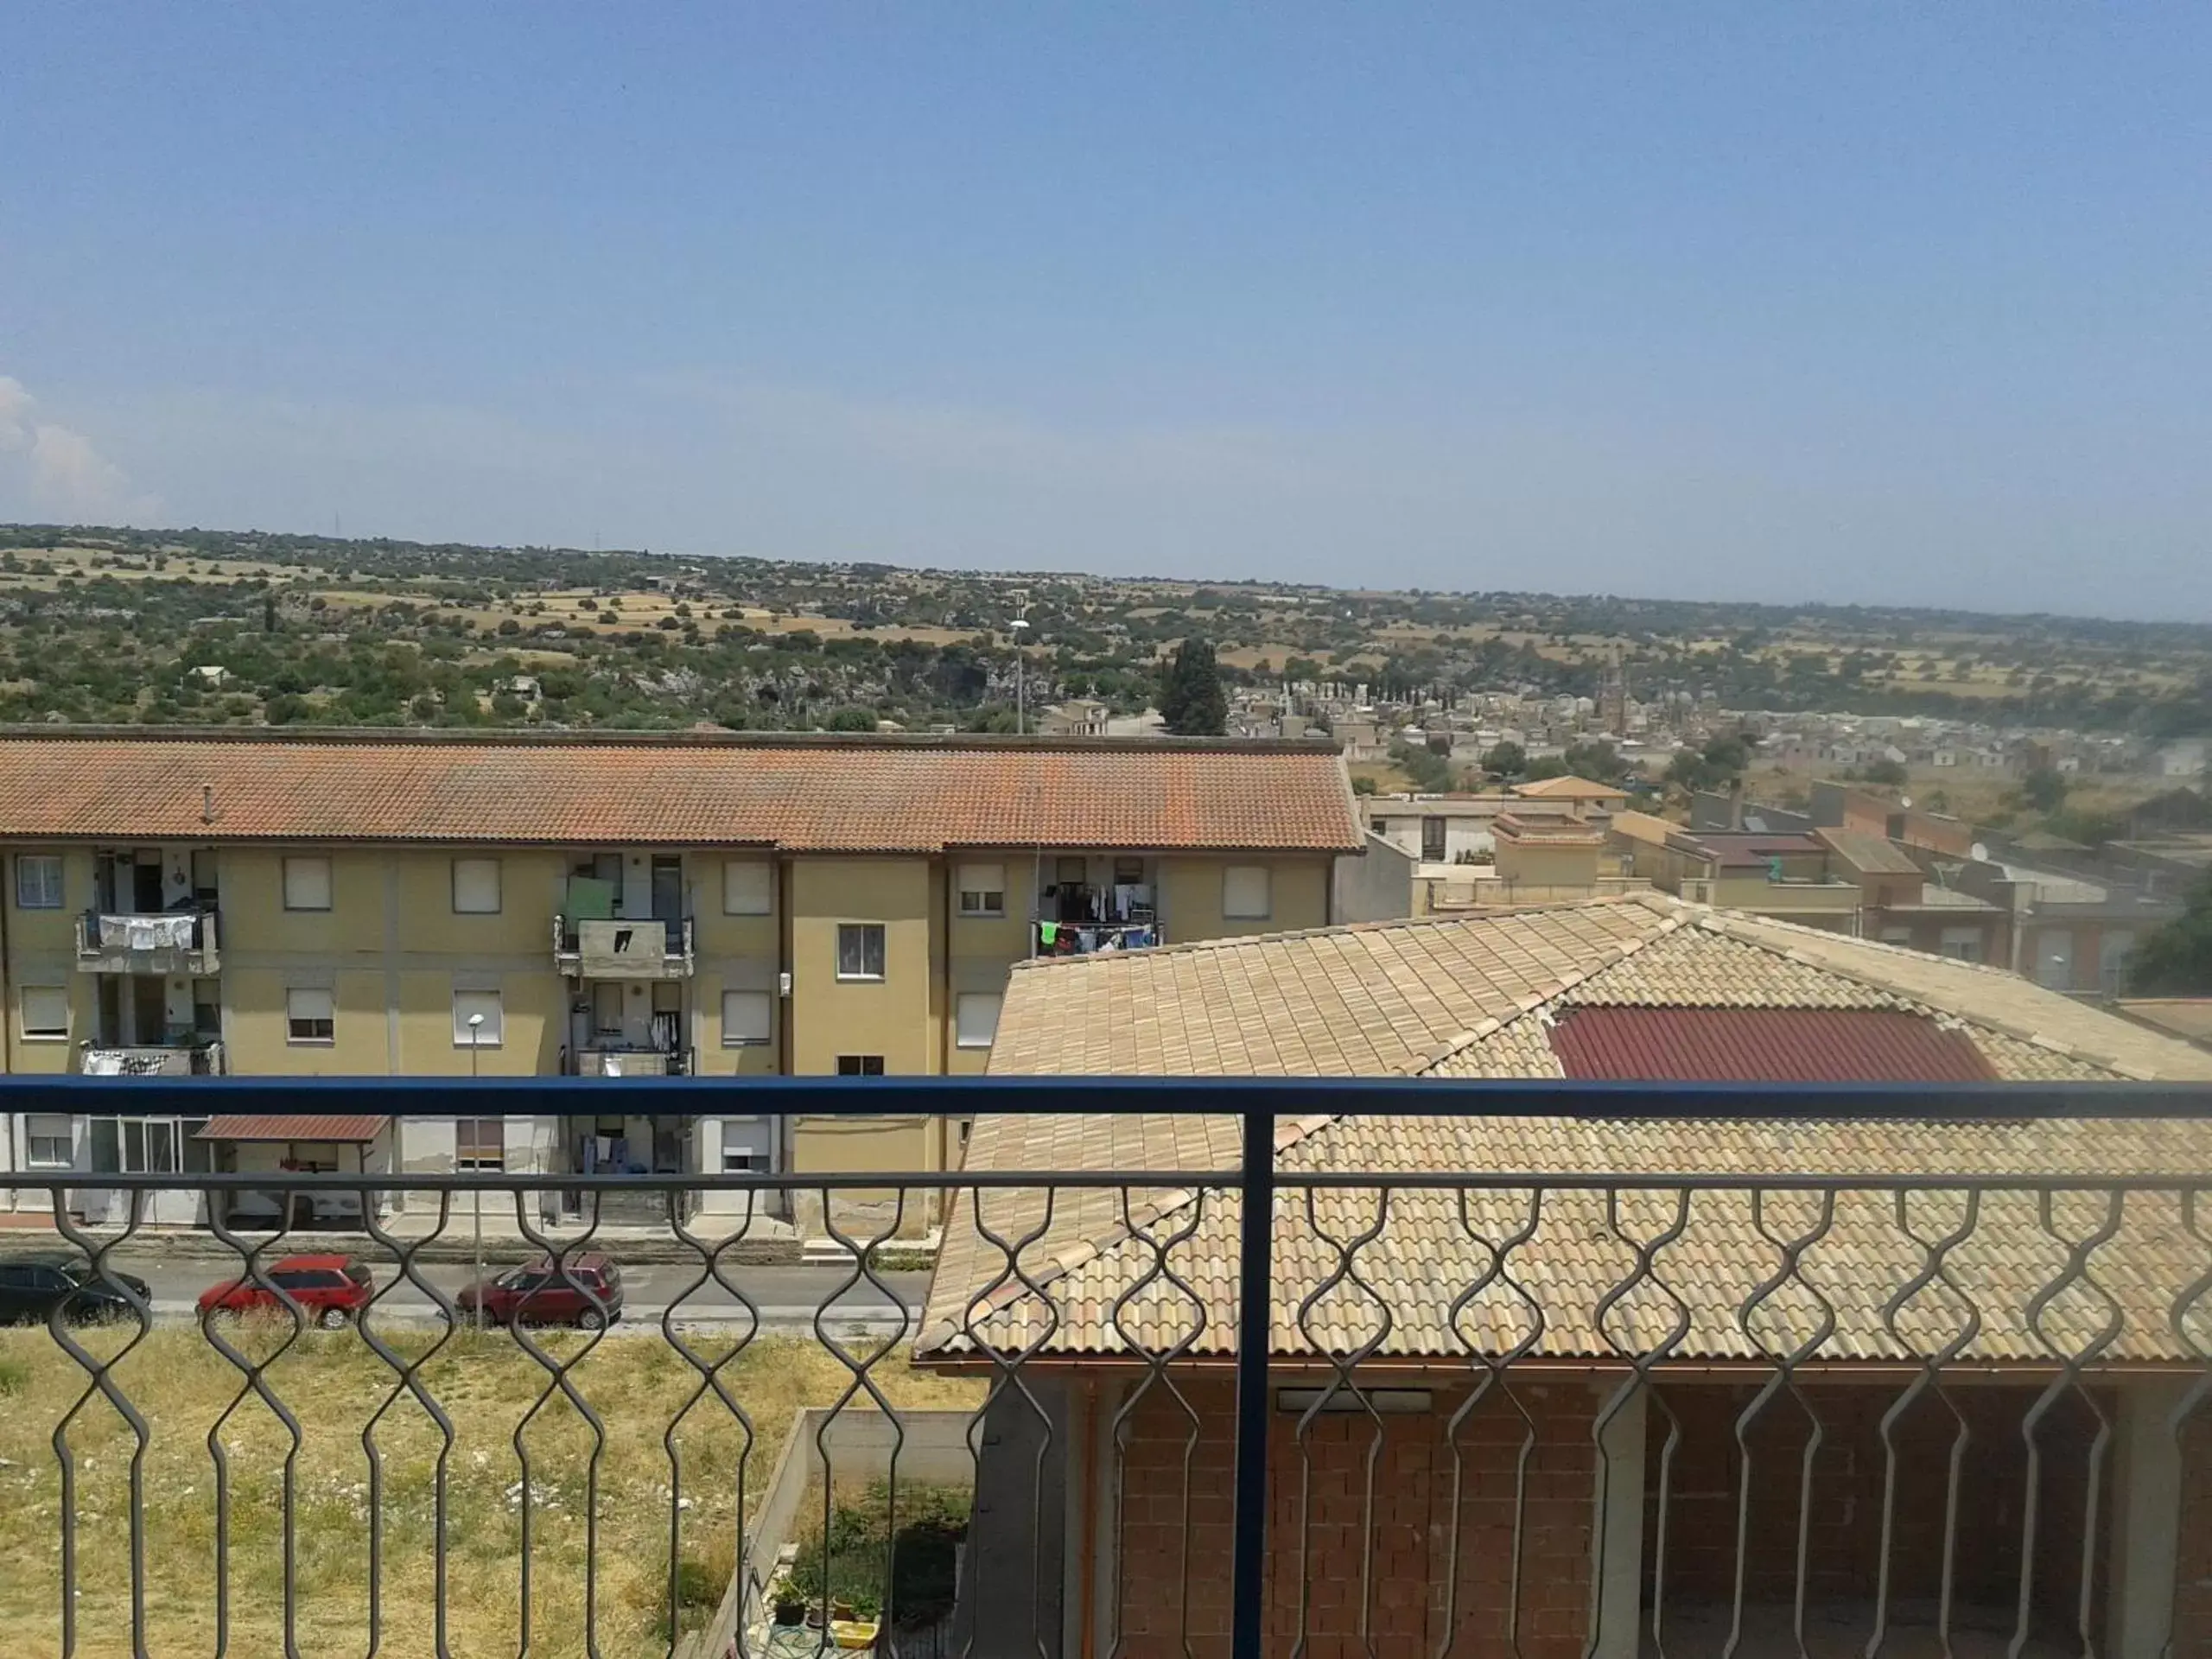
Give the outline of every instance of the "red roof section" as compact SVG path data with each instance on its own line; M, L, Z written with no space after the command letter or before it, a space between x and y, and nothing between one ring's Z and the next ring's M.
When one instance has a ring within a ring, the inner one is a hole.
M218 840L765 845L799 851L884 852L1034 846L1357 852L1364 842L1344 767L1333 748L1267 742L753 738L683 733L646 737L448 741L391 733L300 738L257 733L162 737L137 734L0 735L0 836Z
M1715 1082L1986 1082L1996 1076L1969 1036L1918 1014L1894 1009L1580 1006L1563 1012L1549 1033L1551 1048L1570 1079Z
M375 1140L389 1122L388 1116L367 1115L279 1116L237 1115L212 1116L196 1135L198 1139L264 1142L366 1142Z

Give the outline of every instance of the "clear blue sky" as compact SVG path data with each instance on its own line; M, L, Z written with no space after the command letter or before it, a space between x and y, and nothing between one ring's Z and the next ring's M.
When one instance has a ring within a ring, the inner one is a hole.
M466 540L1471 588L1941 603L2212 619L2212 7L2190 4L1250 5L154 5L12 3L0 21L0 518L105 518Z

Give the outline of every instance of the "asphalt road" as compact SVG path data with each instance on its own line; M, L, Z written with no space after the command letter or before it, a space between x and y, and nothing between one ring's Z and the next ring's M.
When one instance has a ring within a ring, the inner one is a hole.
M914 1331L929 1280L927 1273L901 1272L880 1275L899 1300L892 1302L866 1281L838 1297L849 1275L845 1271L824 1268L752 1266L725 1268L725 1276L741 1287L757 1306L763 1330L786 1334L812 1334L817 1309L834 1296L823 1324L835 1335L856 1327L883 1332L898 1329L903 1303L909 1331ZM112 1266L145 1279L151 1289L157 1323L183 1322L196 1318L196 1298L208 1286L235 1275L209 1263L164 1263L118 1254ZM696 1269L677 1265L643 1265L623 1269L625 1310L614 1332L654 1332L670 1300L683 1295L698 1277ZM712 1282L683 1300L677 1323L723 1328L752 1317L736 1299ZM436 1303L411 1284L401 1284L375 1305L378 1320L439 1322ZM426 1264L419 1275L449 1296L471 1282L474 1275L467 1265ZM389 1268L378 1270L378 1285L389 1284L396 1276Z

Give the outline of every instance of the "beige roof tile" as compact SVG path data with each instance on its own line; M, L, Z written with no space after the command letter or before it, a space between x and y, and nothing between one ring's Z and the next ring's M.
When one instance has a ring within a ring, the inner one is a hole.
M1579 1005L1905 1010L1965 1033L2001 1079L2094 1082L2126 1076L2212 1079L2212 1056L2001 973L1809 930L1643 896L1486 917L1333 929L1018 969L1006 1007L993 1071L1541 1077L1560 1074L1545 1033L1549 1007ZM1281 1127L1281 1168L1344 1176L1346 1187L1283 1194L1276 1219L1278 1350L1344 1352L1382 1333L1383 1354L1465 1357L1467 1343L1446 1325L1453 1300L1484 1275L1509 1223L1536 1205L1541 1227L1514 1255L1514 1271L1548 1312L1537 1352L1581 1358L1611 1351L1591 1322L1596 1303L1632 1264L1635 1226L1614 1227L1601 1194L1518 1187L1510 1178L1645 1177L1672 1173L1783 1179L1808 1175L2175 1176L2173 1187L2126 1198L2118 1235L2094 1256L2094 1275L2123 1305L2126 1326L2108 1358L2186 1357L2167 1320L2172 1300L2212 1265L2212 1243L2182 1224L2180 1187L2212 1187L2212 1122L1599 1122L1573 1119L1320 1118ZM1128 1200L1110 1191L1059 1194L987 1193L983 1213L995 1229L1023 1217L1039 1236L1020 1256L1032 1285L1003 1285L1004 1254L976 1238L967 1198L949 1224L920 1350L954 1356L980 1340L1073 1355L1164 1348L1197 1332L1192 1290L1205 1303L1192 1352L1225 1354L1234 1324L1236 1198L1196 1180ZM1683 1357L1744 1358L1787 1346L1820 1306L1802 1287L1778 1293L1745 1325L1741 1306L1782 1260L1741 1192L1695 1193L1682 1237L1661 1254L1662 1275L1691 1306ZM1928 1295L1885 1323L1885 1301L1927 1258L1897 1218L1895 1195L1859 1190L1838 1198L1834 1223L1805 1255L1804 1278L1833 1304L1838 1327L1821 1357L1897 1357L1940 1347L1950 1330ZM1237 1157L1235 1120L1213 1114L1133 1119L988 1118L978 1123L968 1164L976 1169L1224 1170ZM2031 1196L1993 1193L1952 1271L1986 1321L1974 1356L2016 1362L2049 1357L2025 1311L2059 1272L2082 1194L2056 1201L2052 1234ZM1355 1253L1367 1291L1341 1287L1315 1300L1301 1330L1295 1311L1344 1265L1344 1245L1377 1219L1378 1192L1359 1178L1381 1171L1491 1178L1491 1186L1394 1193L1376 1239ZM1648 1288L1624 1300L1613 1336L1631 1345L1653 1339L1662 1309ZM2094 1311L2069 1290L2052 1301L2044 1330L2060 1345L2080 1339ZM1519 1339L1496 1288L1470 1309L1493 1348ZM1953 1196L1912 1198L1910 1227L1934 1238ZM1767 1229L1786 1237L1785 1216L1815 1201L1796 1194L1767 1206ZM1627 1217L1674 1200L1645 1190L1624 1196Z

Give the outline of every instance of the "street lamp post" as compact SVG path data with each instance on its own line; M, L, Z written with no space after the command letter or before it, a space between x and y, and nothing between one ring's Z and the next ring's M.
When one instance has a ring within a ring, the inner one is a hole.
M481 1214L481 1182L473 1187L474 1281L474 1325L480 1333L483 1327L484 1263ZM467 1022L470 1036L471 1078L473 1085L479 1077L478 1052L485 1016L480 1012L469 1014ZM472 1134L480 1139L480 1115L472 1120ZM477 1110L477 1103L472 1089L471 1110ZM472 1159L472 1169L478 1166L477 1160Z
M1023 649L1023 634L1030 626L1025 617L1016 617L1010 624L1016 655L1017 734L1026 734L1026 659Z

